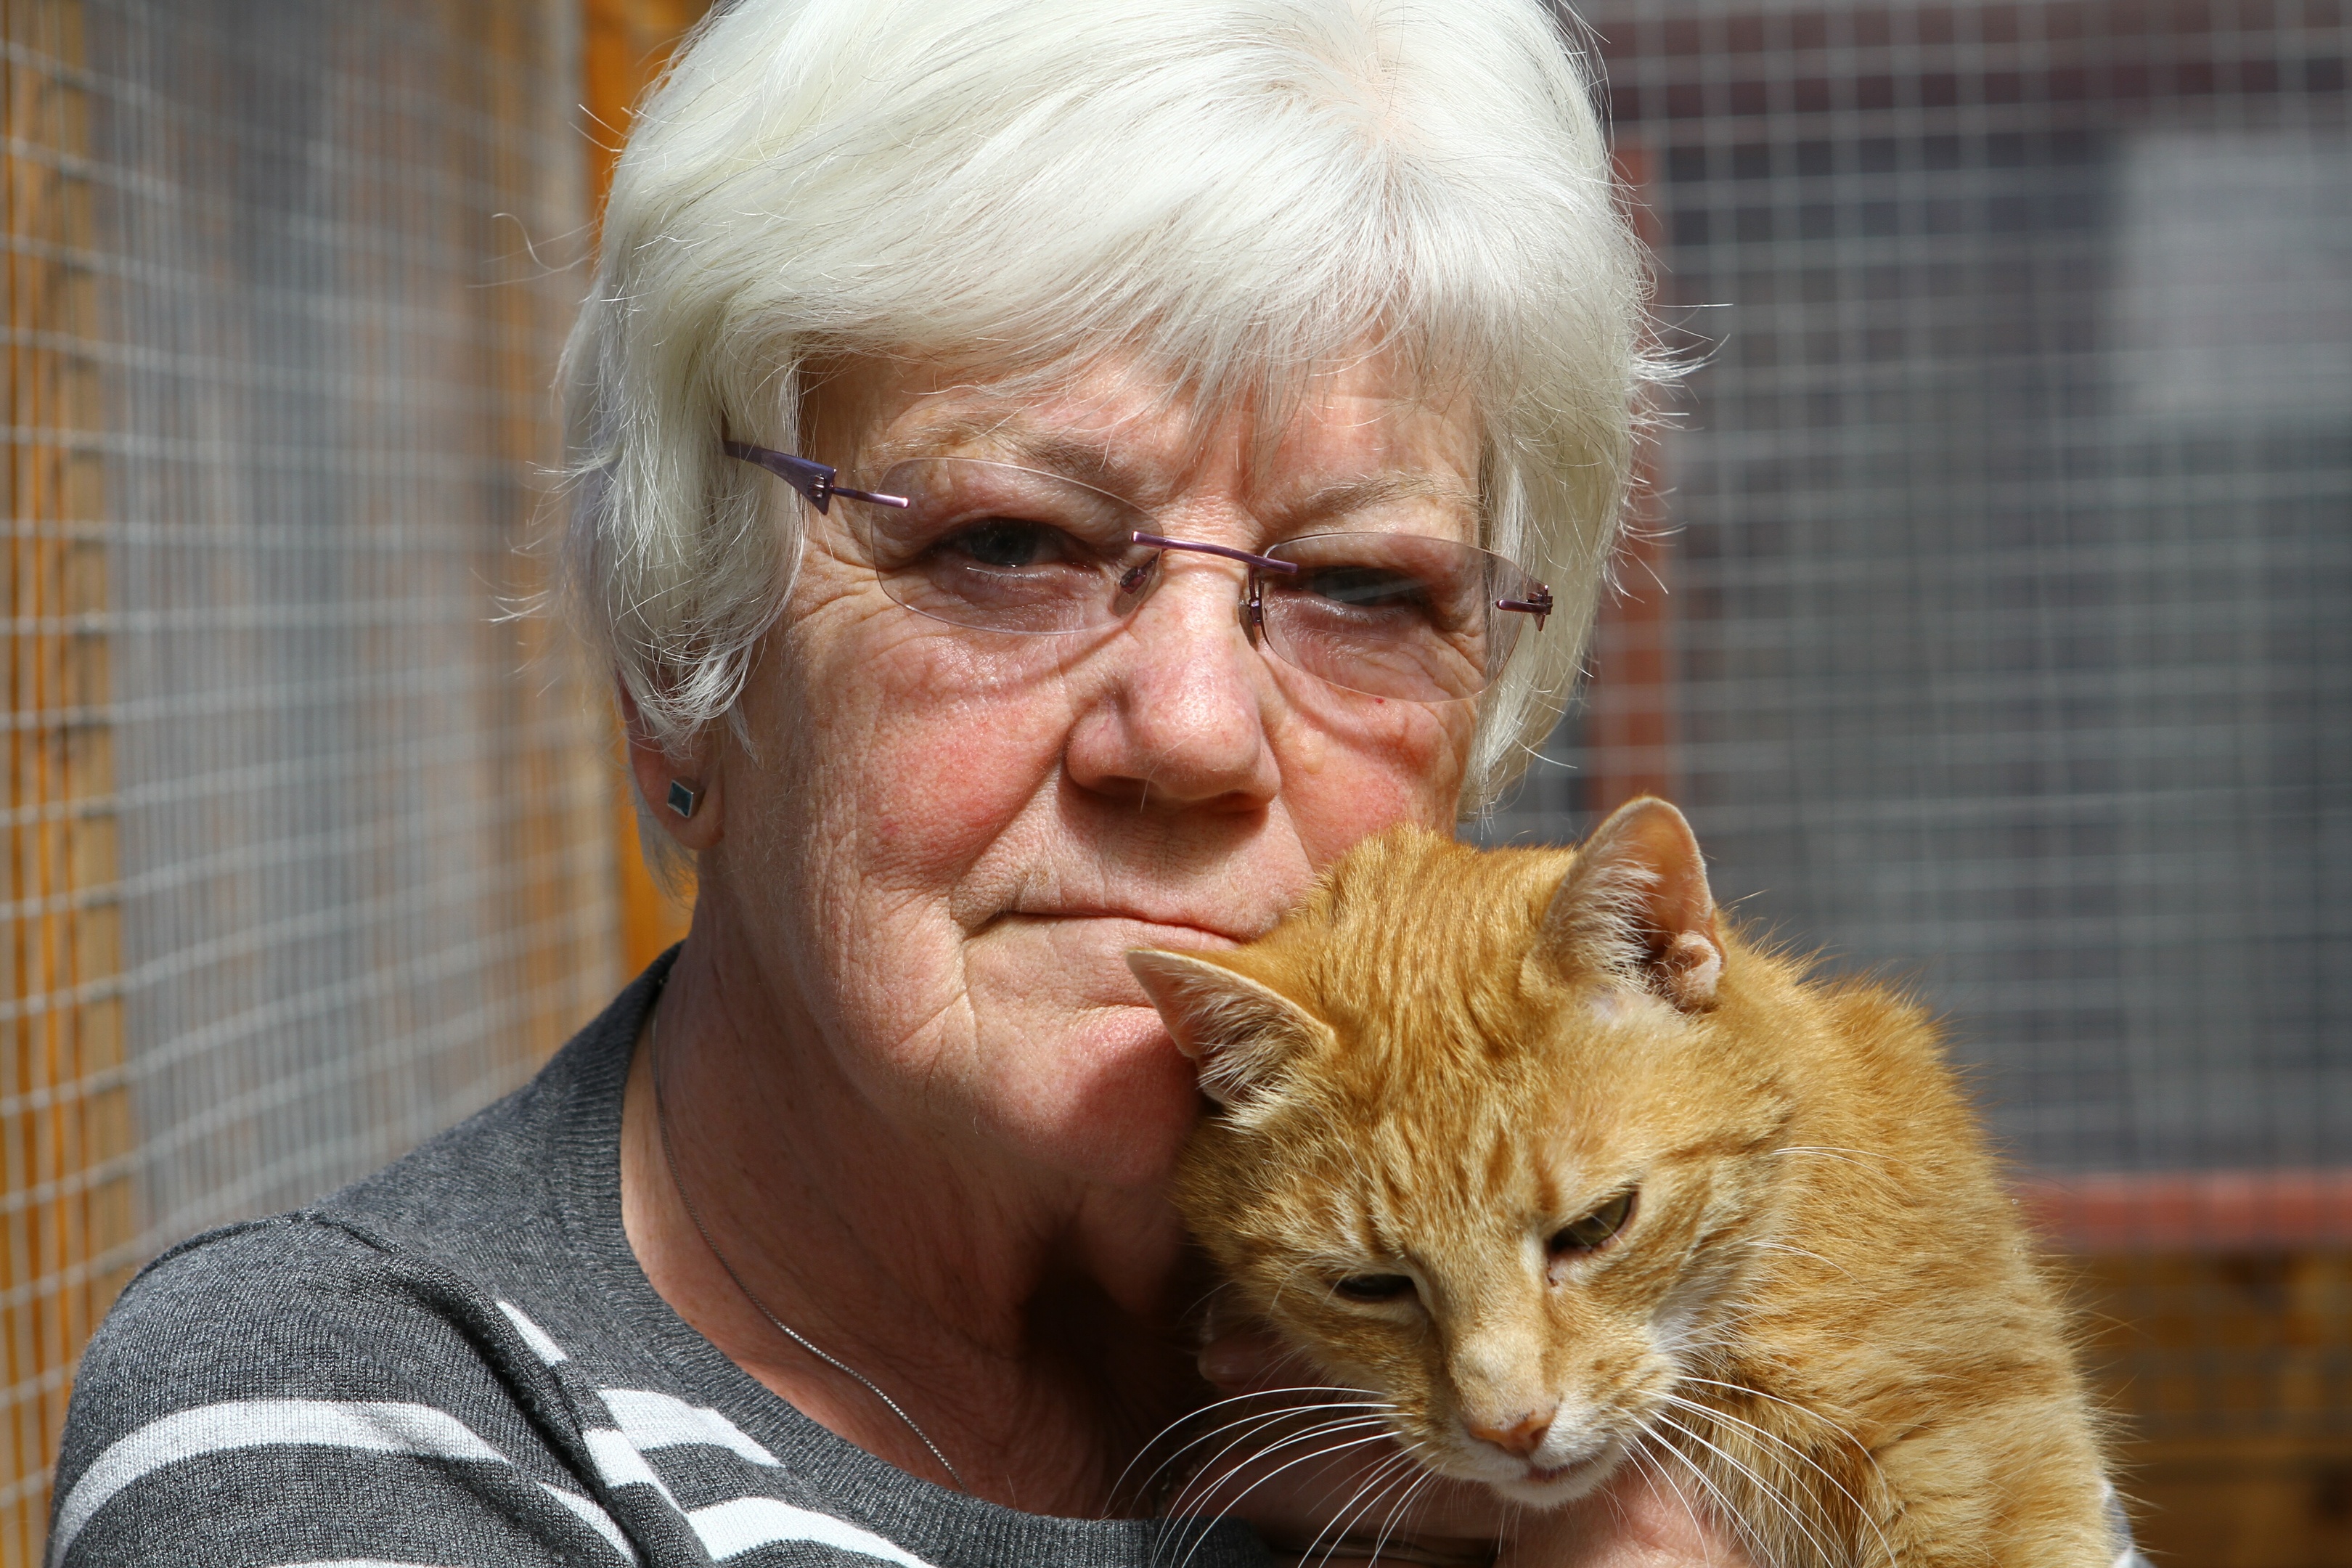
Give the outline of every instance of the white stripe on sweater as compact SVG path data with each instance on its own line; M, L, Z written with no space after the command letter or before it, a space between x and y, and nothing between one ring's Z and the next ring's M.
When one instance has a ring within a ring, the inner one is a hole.
M220 1451L268 1446L310 1445L469 1461L505 1463L507 1459L447 1413L413 1403L350 1403L310 1400L256 1400L222 1403L184 1411L152 1422L111 1444L82 1474L58 1511L50 1561L62 1562L73 1540L107 1501L140 1480L171 1464Z
M767 1545L797 1541L819 1544L909 1568L932 1568L925 1561L908 1553L883 1537L832 1517L765 1498L745 1498L692 1511L687 1516L705 1549L715 1561L725 1561Z
M680 1446L712 1446L725 1448L751 1462L766 1468L781 1468L777 1458L716 1409L690 1405L668 1393L604 1388L597 1392L617 1425L639 1452Z
M516 1329L529 1347L543 1364L552 1366L568 1360L568 1355L557 1342L519 1308L502 1299L495 1303Z
M612 1517L592 1500L545 1482L540 1482L543 1490L600 1536L630 1563L640 1562L638 1553Z
M616 1489L632 1485L648 1485L674 1509L678 1508L673 1494L624 1433L611 1428L588 1428L582 1435L599 1476L607 1487Z

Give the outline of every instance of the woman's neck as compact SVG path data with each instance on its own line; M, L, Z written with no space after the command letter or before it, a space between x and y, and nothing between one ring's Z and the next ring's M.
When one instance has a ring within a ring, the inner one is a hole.
M793 1005L688 942L640 1040L628 1081L623 1125L623 1217L629 1243L658 1293L730 1359L827 1429L912 1473L953 1485L921 1441L928 1436L974 1494L1032 1511L1087 1516L1107 1511L1118 1468L1194 1397L1191 1363L1173 1331L1183 1253L1178 1224L1159 1192L1089 1187L1021 1169L951 1138L895 1125L841 1076ZM762 1309L888 1393L908 1418L780 1333Z

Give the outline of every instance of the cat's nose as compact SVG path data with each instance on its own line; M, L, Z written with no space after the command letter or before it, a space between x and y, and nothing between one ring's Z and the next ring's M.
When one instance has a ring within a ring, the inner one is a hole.
M1558 1412L1556 1405L1528 1413L1507 1425L1489 1426L1465 1420L1465 1428L1474 1438L1491 1444L1517 1458L1529 1458L1541 1444Z

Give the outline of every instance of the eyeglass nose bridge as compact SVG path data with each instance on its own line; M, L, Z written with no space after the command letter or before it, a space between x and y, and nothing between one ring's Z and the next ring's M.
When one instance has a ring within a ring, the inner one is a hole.
M1121 598L1130 600L1124 607L1132 608L1159 579L1158 564L1161 554L1171 550L1207 554L1241 563L1248 568L1241 607L1245 632L1254 647L1264 636L1264 605L1261 585L1261 574L1293 574L1300 571L1299 564L1235 548L1205 542L1189 541L1137 531L1130 534L1131 542L1159 552L1121 578Z

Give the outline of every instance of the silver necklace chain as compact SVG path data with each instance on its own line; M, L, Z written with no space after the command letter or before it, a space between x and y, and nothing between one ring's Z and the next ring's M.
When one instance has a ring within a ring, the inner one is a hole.
M810 1354L856 1381L878 1399L915 1435L960 1490L970 1492L960 1473L937 1445L892 1396L864 1373L828 1352L784 1322L756 1295L718 1246L682 1179L668 1131L665 1100L662 1090L662 1061L657 1044L657 1008L647 1023L647 1047L652 1061L657 1133L673 1186L694 1226L709 1252L745 1299L775 1329Z

